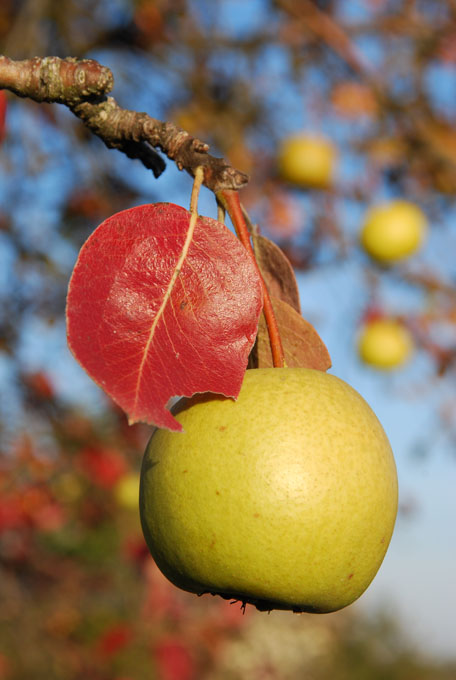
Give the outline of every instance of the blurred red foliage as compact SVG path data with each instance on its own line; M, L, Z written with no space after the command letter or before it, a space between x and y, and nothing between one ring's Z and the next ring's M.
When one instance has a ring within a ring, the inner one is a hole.
M104 488L112 488L127 471L127 465L124 458L120 452L114 449L89 446L81 450L78 458L78 462L84 474L95 484Z
M166 636L154 644L154 655L159 675L160 680L191 680L196 677L195 672L195 667L191 652L187 645L178 637Z
M103 632L97 642L97 650L102 657L110 657L126 647L130 642L133 636L133 632L130 626L124 623L120 623L109 627L106 631Z

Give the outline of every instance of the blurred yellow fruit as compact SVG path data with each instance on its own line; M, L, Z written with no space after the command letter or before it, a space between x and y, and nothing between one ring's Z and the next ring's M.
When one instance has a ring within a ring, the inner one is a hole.
M405 363L412 353L414 345L411 334L405 326L399 322L393 319L377 319L366 324L360 333L358 348L361 359L366 363L378 369L388 370L396 368Z
M140 477L138 473L131 473L124 476L116 485L114 493L118 503L125 508L133 510L137 510L139 501L139 489Z
M361 232L361 244L369 255L378 261L386 263L400 260L409 256L416 252L422 244L427 230L427 219L419 207L412 203L404 200L394 200L372 207L367 214Z
M336 150L332 142L321 136L306 134L298 134L288 137L283 141L278 154L278 168L280 176L285 180L297 186L324 189L330 187L332 183L336 159Z
M185 431L180 433L157 429L148 444L141 471L140 513L145 539L158 566L175 585L196 594L211 593L253 604L261 610L280 609L326 613L347 606L363 593L380 567L391 537L397 510L397 484L396 467L389 442L375 414L361 396L344 381L321 371L302 368L268 368L247 370L237 401L212 395L198 395L178 405L176 414Z

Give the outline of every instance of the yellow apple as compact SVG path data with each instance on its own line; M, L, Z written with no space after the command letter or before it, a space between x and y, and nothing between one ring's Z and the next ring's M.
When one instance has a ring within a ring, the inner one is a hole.
M323 189L330 187L332 183L336 159L336 151L334 145L325 137L308 134L298 134L286 138L280 146L278 156L278 168L280 176L285 180L300 187L305 187Z
M411 335L407 328L401 323L395 319L381 318L367 323L362 329L360 334L358 343L359 355L364 362L379 369L388 370L397 368L406 362L409 358L413 351L414 343Z
M362 246L371 257L383 263L391 263L410 256L418 250L424 241L427 229L427 221L425 215L417 205L403 200L395 200L374 206L368 211L363 224L360 237Z
M114 489L115 498L120 505L128 509L137 510L138 506L140 477L138 473L132 472L122 477L116 485Z
M330 612L346 606L362 595L379 568L391 538L397 510L397 477L393 455L387 438L375 414L359 394L342 380L320 371L302 368L266 368L247 370L238 401L212 395L198 395L177 405L176 414L184 430L183 434L156 429L147 447L142 466L140 489L140 515L145 539L160 570L178 587L197 594L210 593L256 605L260 610L283 609L312 612Z

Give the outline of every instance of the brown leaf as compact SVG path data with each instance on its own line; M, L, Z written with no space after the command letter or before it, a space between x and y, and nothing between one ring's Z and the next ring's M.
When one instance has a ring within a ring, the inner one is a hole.
M299 313L301 312L298 287L293 268L288 259L280 248L270 240L260 235L253 235L253 242L256 258L269 293L272 296L287 303Z
M286 366L291 367L303 367L326 371L331 367L331 359L325 345L312 325L308 322L287 303L280 299L272 298L272 303L278 324L284 350ZM249 359L249 368L261 368L272 367L273 363L266 323L263 314L261 314L258 329L257 339Z
M290 193L290 191L279 188L274 185L265 187L267 198L267 202L264 215L261 220L262 226L274 236L290 239L297 235L303 229L305 222L303 218L303 209L301 204L295 196Z
M378 105L373 91L365 85L354 81L345 81L337 84L333 89L331 96L332 103L338 114L347 118L356 118L360 116L371 116L377 114Z
M456 128L444 122L436 120L431 120L427 119L424 124L419 125L419 130L423 139L430 147L432 152L440 159L452 165L454 170L456 163Z
M439 192L452 195L456 194L456 128L442 121L430 118L426 118L423 122L417 123L417 131L425 145L420 154L415 157L412 169L421 176L420 180L433 185Z

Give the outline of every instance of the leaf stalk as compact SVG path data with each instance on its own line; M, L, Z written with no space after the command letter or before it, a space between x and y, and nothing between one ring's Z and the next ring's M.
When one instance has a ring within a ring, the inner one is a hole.
M264 280L257 262L253 248L250 239L250 235L246 221L239 198L238 192L233 190L222 190L216 194L217 200L227 211L232 221L238 237L251 257L254 263L261 281L263 296L263 310L267 326L274 367L279 368L285 367L284 351L277 322L270 297Z

